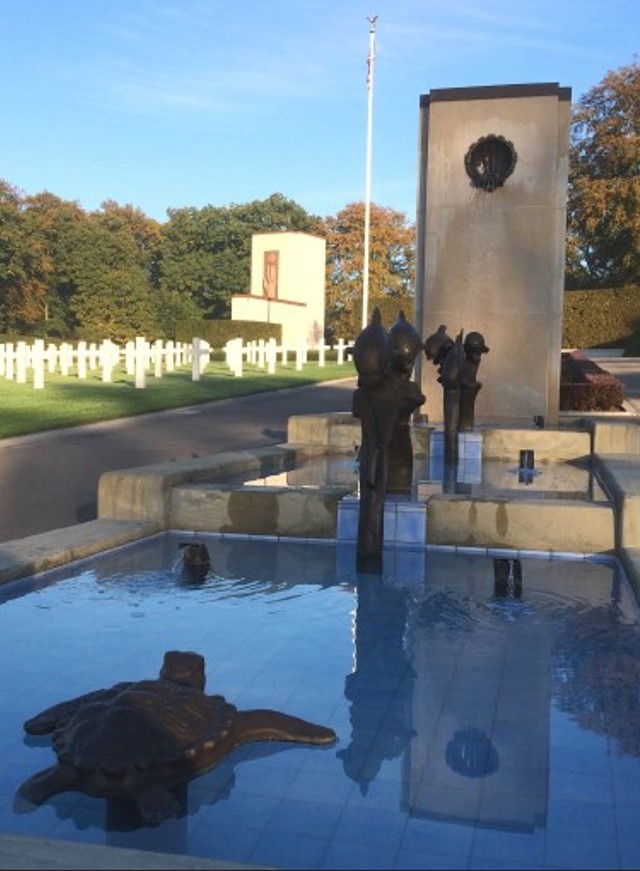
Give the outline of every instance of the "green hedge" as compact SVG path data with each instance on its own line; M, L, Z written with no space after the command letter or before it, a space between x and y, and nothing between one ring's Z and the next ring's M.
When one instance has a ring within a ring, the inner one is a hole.
M273 337L280 345L282 337L282 325L278 323L272 323L238 320L223 320L190 319L177 321L175 325L174 341L190 343L195 336L203 339L215 348L222 348L229 339L242 338L245 343L262 339L266 341Z
M628 286L620 288L601 290L576 290L566 291L564 297L563 337L562 344L564 348L625 348L625 356L640 356L640 286Z

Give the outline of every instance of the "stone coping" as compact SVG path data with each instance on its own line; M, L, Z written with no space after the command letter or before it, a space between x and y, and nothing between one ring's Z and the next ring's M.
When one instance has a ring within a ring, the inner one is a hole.
M0 544L0 583L27 577L168 529L274 536L330 539L336 536L337 504L347 491L336 486L306 491L302 488L266 487L244 489L215 482L228 474L243 471L260 473L268 466L295 462L338 450L346 444L353 451L354 419L348 414L294 416L290 421L289 434L301 434L298 426L319 436L320 443L276 445L245 452L234 452L105 473L99 481L98 520ZM616 421L594 423L590 431L483 429L483 443L492 455L515 457L520 448L532 447L541 461L546 457L557 459L583 458L594 444L601 452L593 455L598 471L612 503L598 506L567 500L519 500L517 496L479 499L451 494L435 494L428 499L426 543L464 547L503 547L528 550L618 553L622 559L640 545L640 427L635 419L632 424ZM201 520L208 515L212 519L208 525ZM255 509L262 499L264 511Z
M9 871L23 871L63 869L67 871L145 871L168 871L172 869L191 869L195 871L207 871L211 869L262 869L266 866L251 865L206 859L200 857L75 842L45 838L8 835L0 835L0 868Z
M149 536L161 531L162 527L157 522L143 521L130 521L96 520L19 539L6 542L0 544L0 583L10 582L49 570Z
M628 580L633 588L637 600L640 604L640 547L624 548L617 554L623 566Z
M581 417L574 429L564 427L551 429L510 426L478 425L476 432L481 434L483 459L518 459L520 449L534 448L539 460L560 461L589 457L592 452L592 433ZM287 439L289 443L321 445L329 449L340 451L352 450L359 445L361 438L361 422L347 411L333 414L292 415L288 421ZM428 455L430 441L433 434L442 432L442 427L432 426L421 421L411 427L415 456Z

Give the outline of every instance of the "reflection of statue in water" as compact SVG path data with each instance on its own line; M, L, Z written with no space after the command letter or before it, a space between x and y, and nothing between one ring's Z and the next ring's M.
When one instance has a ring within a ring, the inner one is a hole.
M440 325L437 331L426 339L423 346L426 357L438 367L438 380L443 386L443 406L445 453L445 461L450 464L458 461L458 432L463 431L472 431L474 423L475 400L482 385L476 377L482 354L489 352L481 333L473 331L463 340L462 329L454 340L447 334L445 325Z
M412 335L412 327L406 322L402 313L399 320L389 334L382 325L380 311L376 307L368 326L361 331L354 344L353 357L358 374L358 385L353 395L352 408L354 416L360 419L362 440L359 456L360 480L360 497L358 531L358 557L362 568L367 564L376 571L382 556L384 504L389 482L390 449L398 443L404 451L404 461L393 461L394 481L399 477L406 479L406 440L396 432L397 427L407 425L411 413L424 402L425 398L415 383L409 380L415 357L420 347L419 339ZM397 466L405 469L404 473L397 473Z
M415 674L404 647L404 640L407 618L407 595L405 591L387 587L377 579L362 577L358 579L357 600L357 613L355 626L356 668L345 679L345 697L350 701L351 740L348 746L337 753L348 777L359 784L361 793L365 796L369 785L378 774L385 760L391 760L402 755L415 733L411 726L413 689ZM389 707L381 706L381 693L389 698Z

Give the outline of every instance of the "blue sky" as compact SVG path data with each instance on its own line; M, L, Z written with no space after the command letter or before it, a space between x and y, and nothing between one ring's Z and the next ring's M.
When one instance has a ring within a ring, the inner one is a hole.
M0 177L27 195L47 190L92 211L107 199L136 206L152 218L165 222L168 208L219 206L244 203L279 192L318 216L334 215L350 203L364 200L366 183L368 17L378 15L376 25L372 125L371 201L415 217L419 97L436 88L553 81L571 89L574 102L609 72L636 61L640 50L640 2L636 0L482 0L242 0L0 0L2 125Z

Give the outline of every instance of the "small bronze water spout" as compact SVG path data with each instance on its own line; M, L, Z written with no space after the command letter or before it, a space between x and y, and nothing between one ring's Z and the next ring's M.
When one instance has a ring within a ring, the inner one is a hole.
M190 579L191 580L198 583L202 582L209 571L211 566L210 556L207 548L205 544L201 542L183 542L179 544L179 548L184 550L183 563L185 569Z

